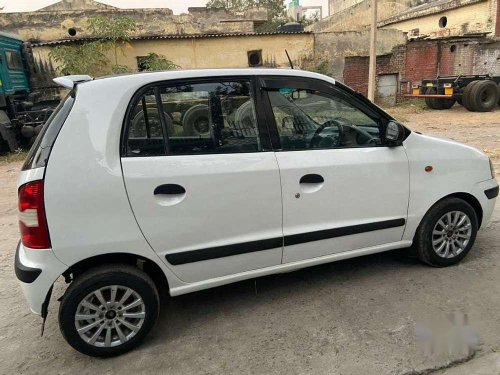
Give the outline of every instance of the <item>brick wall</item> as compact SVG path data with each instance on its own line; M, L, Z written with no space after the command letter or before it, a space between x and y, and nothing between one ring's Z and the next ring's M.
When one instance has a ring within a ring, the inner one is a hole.
M368 92L368 83L369 57L365 56L355 56L351 57L346 57L345 62L343 75L344 83L366 96ZM377 83L381 75L390 74L398 74L398 83L404 75L406 56L406 46L402 45L394 48L391 54L377 57ZM403 98L398 86L397 100ZM377 95L375 99L377 100Z
M416 83L424 79L430 79L437 76L454 75L464 75L481 74L500 75L500 42L493 42L489 40L477 38L479 39L463 39L449 40L419 41L409 42L406 47L406 59L405 78Z

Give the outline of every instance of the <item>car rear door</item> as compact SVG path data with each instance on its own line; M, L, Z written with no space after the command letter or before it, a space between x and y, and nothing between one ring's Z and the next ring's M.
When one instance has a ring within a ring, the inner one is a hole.
M347 251L397 243L401 240L406 221L409 193L409 181L408 160L403 147L389 147L385 144L383 134L387 120L377 111L343 90L322 80L287 77L262 77L261 82L267 100L263 101L274 130L272 135L281 177L283 202L284 263L292 262Z
M141 90L132 100L127 117L122 150L122 164L124 180L133 212L148 243L184 282L195 282L279 264L282 256L282 209L279 171L264 122L257 120L253 79L244 77L224 77L213 79L202 79L159 84Z

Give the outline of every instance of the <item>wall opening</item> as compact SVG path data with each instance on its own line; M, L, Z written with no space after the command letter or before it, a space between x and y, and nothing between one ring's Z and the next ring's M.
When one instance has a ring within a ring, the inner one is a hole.
M248 59L248 63L249 67L253 67L262 66L263 62L262 61L262 51L260 50L256 50L252 51L248 51L247 53Z
M445 28L447 25L447 18L448 17L444 16L439 19L439 27L441 28Z
M71 36L75 36L77 33L76 29L74 28L69 28L68 30L68 34Z
M455 46L457 45L452 45L450 48L450 52L453 53L455 52L457 47Z

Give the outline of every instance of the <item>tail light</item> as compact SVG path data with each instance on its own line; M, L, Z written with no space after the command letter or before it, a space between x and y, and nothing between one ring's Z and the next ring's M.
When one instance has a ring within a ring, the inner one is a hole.
M21 240L24 246L35 249L45 249L51 247L44 207L44 184L43 180L37 180L22 185L19 189L18 196L19 218L19 224L21 235Z

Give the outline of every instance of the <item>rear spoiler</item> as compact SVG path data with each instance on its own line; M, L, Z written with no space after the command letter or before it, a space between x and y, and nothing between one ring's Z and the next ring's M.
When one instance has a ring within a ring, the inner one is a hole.
M59 78L54 78L53 81L59 85L69 89L73 89L76 84L80 83L85 82L93 80L93 78L88 75L67 75L69 76L57 77Z

